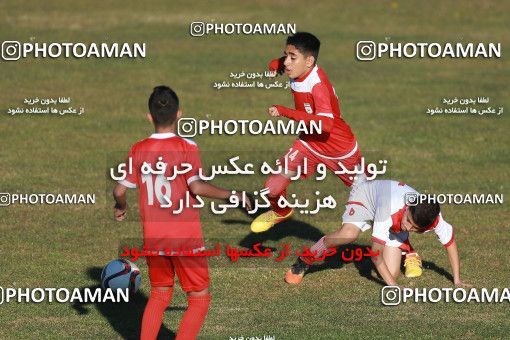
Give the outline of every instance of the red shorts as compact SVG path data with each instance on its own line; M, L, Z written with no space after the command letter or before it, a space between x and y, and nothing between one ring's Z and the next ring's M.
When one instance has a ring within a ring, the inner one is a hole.
M183 291L188 292L204 290L209 287L210 281L207 258L202 256L148 256L146 259L149 271L150 284L155 287L170 286L174 286L174 277L176 272Z
M284 166L286 159L287 163L287 167L289 171L295 172L300 165L301 169L301 179L305 179L317 171L317 165L321 163L325 165L327 169L333 171L342 170L338 163L341 162L344 167L348 170L353 170L355 166L359 164L361 160L361 154L357 146L345 156L337 158L322 156L312 151L298 139L288 151L285 155L280 158L280 163ZM334 174L343 181L346 186L350 187L353 183L355 174ZM304 173L304 160L306 157L306 173Z

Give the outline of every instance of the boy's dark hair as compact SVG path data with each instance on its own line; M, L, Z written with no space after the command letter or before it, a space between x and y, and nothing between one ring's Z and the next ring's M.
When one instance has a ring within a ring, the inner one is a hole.
M320 48L320 43L319 39L312 34L307 32L298 32L293 35L288 37L286 43L288 45L292 45L296 47L300 52L306 56L313 56L315 60L315 64L317 61Z
M413 221L419 227L419 231L423 232L429 226L435 221L440 212L440 205L437 203L430 203L426 202L424 203L420 203L414 206L409 206L410 213Z
M154 88L152 93L149 98L148 103L149 110L155 124L159 126L166 126L171 125L175 121L179 107L179 100L175 92L169 87L164 85L161 85Z

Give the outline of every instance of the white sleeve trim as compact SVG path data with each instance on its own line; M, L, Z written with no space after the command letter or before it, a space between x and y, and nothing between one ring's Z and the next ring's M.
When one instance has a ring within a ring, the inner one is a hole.
M201 178L197 175L196 175L194 176L193 176L187 179L187 183L188 185L193 182L200 179Z
M117 182L122 185L123 185L128 188L131 188L132 189L137 187L137 185L126 180L122 180Z
M357 151L358 147L357 140L355 145L353 148L349 153L339 157L330 157L323 155L316 151L310 146L309 147L308 143L301 139L299 139L300 142L313 153L316 155L326 159L336 160L340 160L345 159L350 157Z
M334 118L334 115L331 113L318 113L315 115L321 116L325 116L330 118Z

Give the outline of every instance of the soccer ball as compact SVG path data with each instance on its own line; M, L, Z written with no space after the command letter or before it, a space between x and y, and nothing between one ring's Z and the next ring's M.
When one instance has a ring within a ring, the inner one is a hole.
M110 288L114 290L119 289L124 289L128 288L130 293L133 294L137 291L141 283L141 277L139 269L134 263L124 259L119 259L109 262L103 269L101 275L101 282L103 289Z

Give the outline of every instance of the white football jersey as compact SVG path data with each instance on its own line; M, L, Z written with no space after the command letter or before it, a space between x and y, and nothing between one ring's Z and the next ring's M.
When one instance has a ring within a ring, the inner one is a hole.
M391 180L376 180L358 184L352 189L346 206L346 210L343 217L343 223L351 223L356 225L364 231L373 226L372 237L373 241L392 246L405 248L404 244L409 244L407 243L409 233L401 230L401 222L407 208L406 201L409 202L412 197L417 197L418 192L404 183ZM436 234L440 242L446 247L450 245L453 241L453 227L443 219L441 213L437 218L431 225L426 228L425 233L429 232L433 230Z

